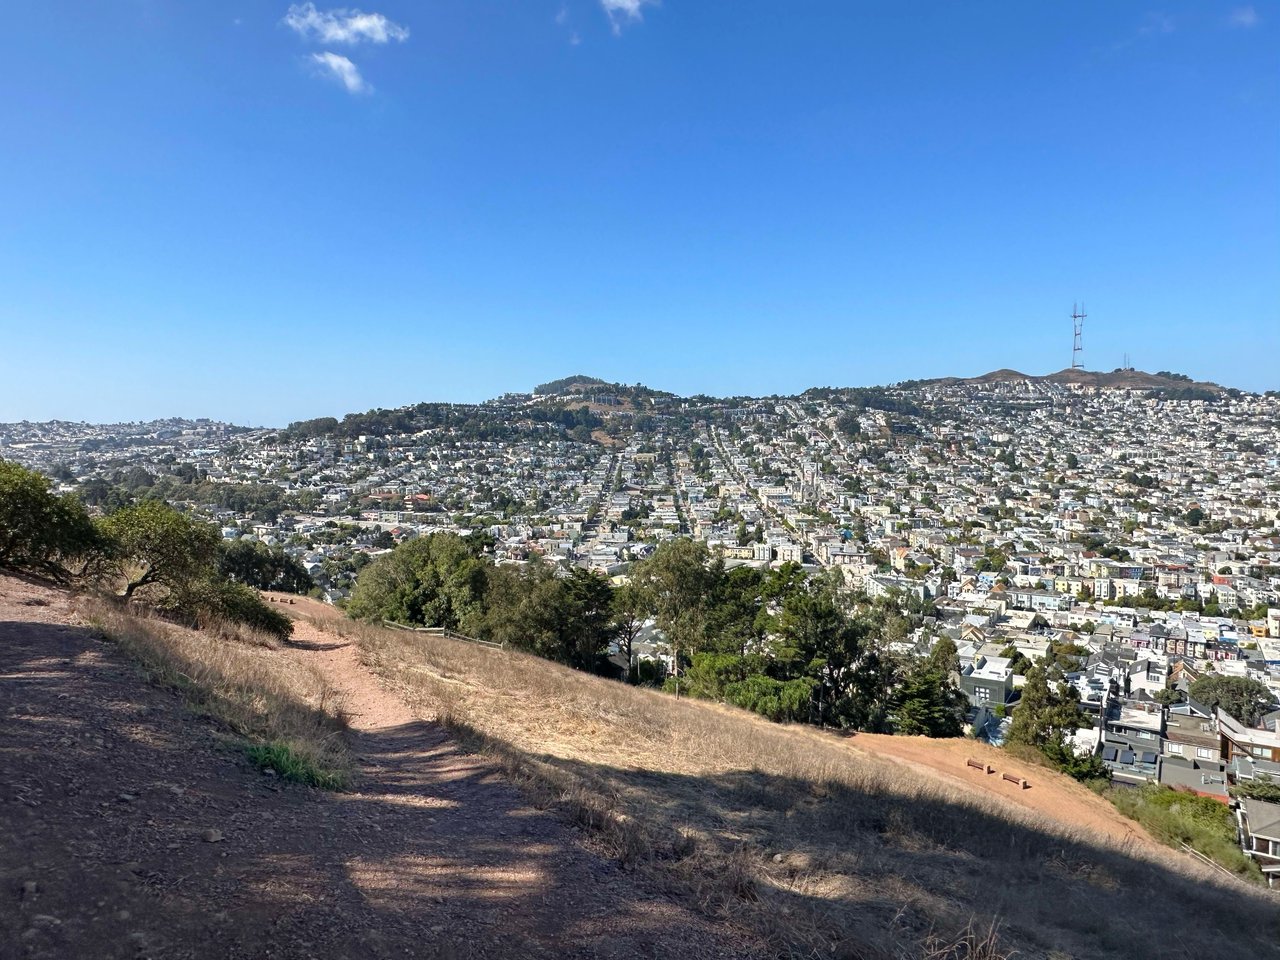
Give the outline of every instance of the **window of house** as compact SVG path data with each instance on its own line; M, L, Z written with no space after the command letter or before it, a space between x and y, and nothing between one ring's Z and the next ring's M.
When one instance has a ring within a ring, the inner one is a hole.
M977 686L975 689L975 693L979 701L984 702L988 702L991 698L991 692L989 688L981 686Z
M1209 748L1199 747L1196 752L1197 758L1202 759L1213 759L1217 756L1216 751Z
M1183 755L1184 751L1184 744L1178 743L1170 743L1166 745L1168 754Z
M1263 747L1253 746L1251 750L1252 755L1256 757L1264 757L1266 752Z

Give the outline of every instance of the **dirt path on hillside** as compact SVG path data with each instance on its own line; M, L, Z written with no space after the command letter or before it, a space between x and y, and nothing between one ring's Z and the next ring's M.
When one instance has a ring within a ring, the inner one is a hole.
M1038 766L1019 761L1003 751L982 742L871 734L858 734L849 740L851 747L872 756L899 761L930 776L939 776L997 796L1007 802L1062 823L1086 837L1103 836L1122 843L1150 844L1160 855L1168 855L1168 849L1154 839L1139 825L1125 817L1109 802L1083 786ZM990 774L965 764L968 757L990 765L996 771ZM1006 772L1025 779L1029 785L1026 789L1001 777Z
M251 768L227 735L186 709L175 695L149 687L132 664L78 620L63 593L0 576L0 957L190 960L197 958L457 958L734 958L752 953L734 934L693 914L587 849L573 829L533 807L484 760L465 754L437 727L417 720L359 664L353 647L300 621L294 656L318 666L347 697L359 770L352 792L332 794L281 784Z

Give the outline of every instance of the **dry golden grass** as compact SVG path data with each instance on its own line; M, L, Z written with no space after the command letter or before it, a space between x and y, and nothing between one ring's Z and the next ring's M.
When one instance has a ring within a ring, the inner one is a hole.
M743 711L669 696L585 675L530 656L348 622L318 623L319 628L359 639L367 663L396 687L420 716L441 719L495 758L533 797L593 830L604 850L714 916L748 928L782 957L902 958L1274 956L1280 925L1278 902L1266 892L1234 886L1183 859L1143 844L1128 846L1089 837L956 784L860 754L839 737L808 728L773 725Z
M316 670L275 653L281 643L271 636L234 625L217 625L202 631L190 630L112 602L82 597L77 603L77 612L140 664L153 683L179 691L193 709L210 715L248 742L250 757L273 766L284 776L320 787L339 788L348 781L351 763L345 736L346 723L339 700Z

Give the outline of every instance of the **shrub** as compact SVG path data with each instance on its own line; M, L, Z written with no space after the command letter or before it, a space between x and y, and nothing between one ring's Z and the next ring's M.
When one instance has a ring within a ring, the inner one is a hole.
M729 684L725 689L726 701L748 709L776 722L800 722L808 720L810 702L817 682L807 678L782 681L759 675L752 675L743 681Z
M1140 823L1159 839L1174 846L1185 844L1234 873L1254 879L1260 878L1257 866L1237 847L1235 827L1231 812L1225 804L1211 798L1156 785L1133 789L1112 787L1107 794L1121 812Z
M282 640L292 636L293 624L289 617L267 605L256 591L242 584L207 577L172 593L166 605L173 612L197 626L206 627L218 621L226 621L246 626Z

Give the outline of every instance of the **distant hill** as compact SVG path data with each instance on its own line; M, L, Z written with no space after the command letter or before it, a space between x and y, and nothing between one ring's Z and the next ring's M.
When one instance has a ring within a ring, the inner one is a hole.
M598 396L609 395L614 397L625 404L657 398L671 398L675 395L666 391L656 390L639 383L629 385L606 381L599 378L582 375L573 375L536 386L534 396L562 396L566 394L588 394Z
M603 386L611 386L608 382L599 378L582 375L573 375L538 385L533 391L534 395L543 396L570 393L577 393Z
M1101 389L1113 389L1159 391L1175 396L1211 395L1215 397L1224 393L1224 388L1216 383L1193 381L1185 375L1162 371L1153 374L1133 369L1119 369L1109 372L1092 371L1068 368L1048 375L1036 376L1005 368L974 377L966 378L949 377L917 382L918 385L986 385L1021 381L1067 385L1079 385Z

